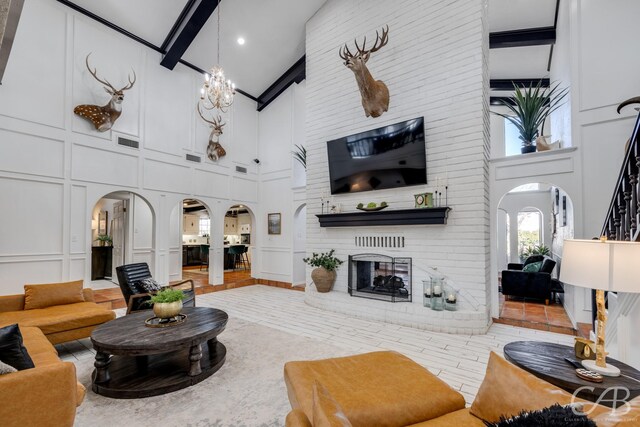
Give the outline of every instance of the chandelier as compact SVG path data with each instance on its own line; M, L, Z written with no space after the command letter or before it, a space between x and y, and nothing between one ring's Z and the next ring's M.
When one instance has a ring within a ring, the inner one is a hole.
M204 74L204 83L200 93L200 102L204 109L209 110L217 109L223 112L227 111L228 107L232 105L235 92L235 85L229 80L225 78L224 72L220 65L220 12L221 2L219 2L217 7L218 11L217 15L218 23L217 29L218 33L217 42L217 65L211 68L209 73Z

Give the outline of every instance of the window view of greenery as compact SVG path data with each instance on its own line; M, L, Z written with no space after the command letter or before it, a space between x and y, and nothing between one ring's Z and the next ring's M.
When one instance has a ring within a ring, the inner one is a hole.
M518 212L518 252L521 256L527 247L540 244L542 239L541 232L542 216L539 211L532 211L528 212Z

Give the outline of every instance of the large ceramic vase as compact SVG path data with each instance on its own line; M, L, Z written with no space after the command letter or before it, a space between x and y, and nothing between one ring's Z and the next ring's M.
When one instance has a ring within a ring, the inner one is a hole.
M318 292L322 293L326 293L331 291L336 279L336 271L330 271L322 267L318 267L311 272L311 276L314 283Z
M174 318L179 315L183 307L182 299L181 300L169 303L154 303L153 308L154 315L158 318L163 319L169 319Z

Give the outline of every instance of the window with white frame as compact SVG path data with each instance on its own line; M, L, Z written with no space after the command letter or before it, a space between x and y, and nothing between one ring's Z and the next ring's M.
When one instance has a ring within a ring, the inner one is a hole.
M209 235L210 231L210 218L206 217L200 217L199 222L199 235L202 236Z

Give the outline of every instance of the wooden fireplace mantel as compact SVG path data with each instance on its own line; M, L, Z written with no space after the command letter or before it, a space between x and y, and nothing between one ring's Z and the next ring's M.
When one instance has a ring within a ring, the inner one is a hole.
M321 214L317 215L321 227L343 227L366 226L418 225L443 225L447 223L447 216L451 208L447 207L436 207L432 208L426 208L395 210L383 210L371 212L355 212L331 214Z

